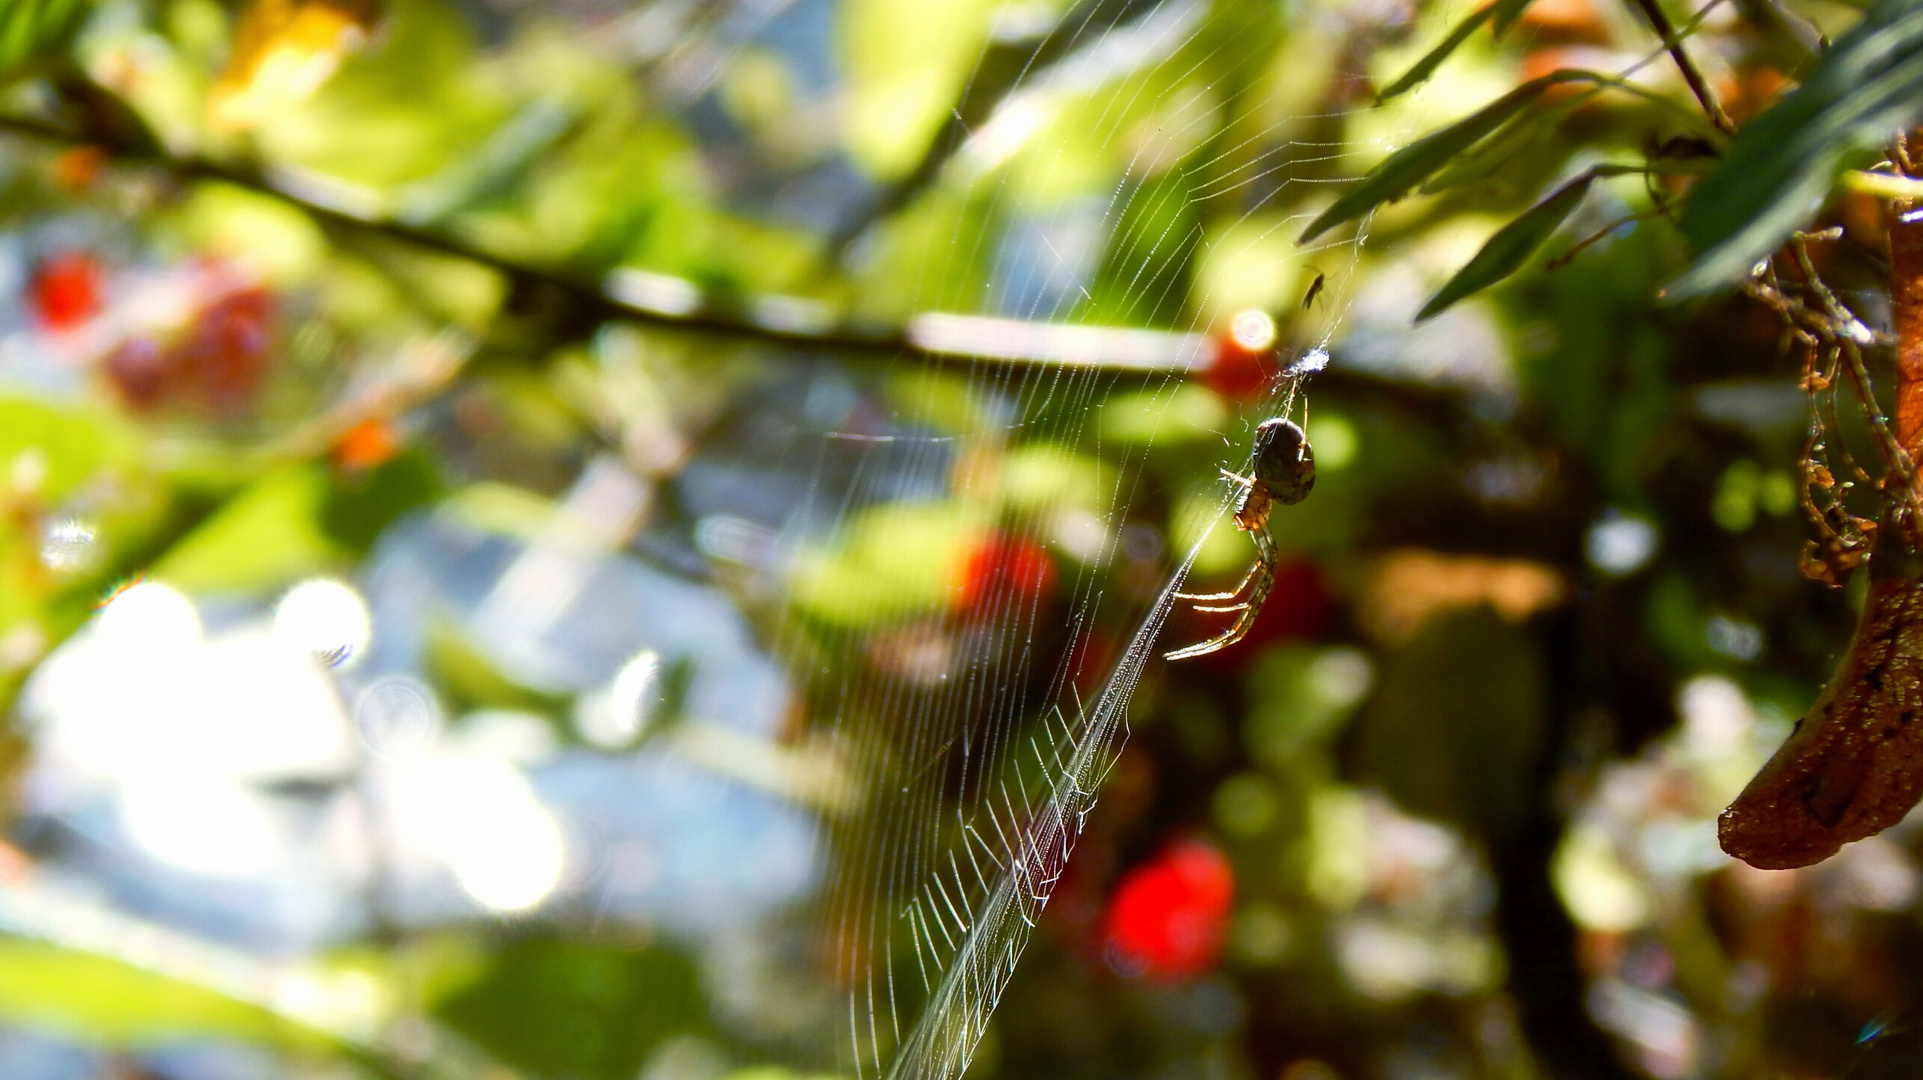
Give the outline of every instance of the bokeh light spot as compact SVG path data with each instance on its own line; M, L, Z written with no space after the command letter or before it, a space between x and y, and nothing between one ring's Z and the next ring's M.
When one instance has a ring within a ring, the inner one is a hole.
M367 647L371 636L371 618L365 602L355 589L337 580L318 578L300 583L287 592L276 607L273 626L276 634L310 652L326 666L346 668L356 664Z
M1277 340L1277 329L1274 319L1267 313L1259 309L1247 309L1236 314L1231 321L1231 335L1236 344L1247 350L1254 352L1271 348Z

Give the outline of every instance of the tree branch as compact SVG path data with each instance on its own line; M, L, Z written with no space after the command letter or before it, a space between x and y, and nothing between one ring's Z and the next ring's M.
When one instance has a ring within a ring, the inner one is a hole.
M863 352L924 352L899 330L869 334L840 330L809 332L767 325L725 312L702 311L685 315L672 315L624 302L591 282L561 270L520 263L465 243L436 231L410 226L390 219L359 216L311 201L283 187L256 168L217 162L201 157L180 157L73 130L33 118L0 114L0 132L44 143L68 147L93 146L120 164L154 166L183 181L218 181L280 200L320 223L345 230L398 240L408 245L474 262L502 273L517 287L541 287L564 292L601 318L618 317L632 321L736 335L785 344L798 344Z
M868 330L842 322L814 328L759 316L752 296L746 304L664 274L662 278L694 294L693 311L672 311L628 301L619 286L616 266L603 284L560 268L525 264L465 243L444 233L386 218L358 214L310 199L254 166L169 154L146 138L125 137L83 121L77 128L29 117L0 113L0 133L64 147L93 147L115 163L155 167L184 182L209 181L225 183L277 199L329 228L386 238L493 268L509 280L515 296L559 293L569 299L588 330L608 318L871 357L912 355L936 363L990 363L1062 365L1144 375L1193 374L1209 363L1208 351L1194 347L1193 336L1167 333L1166 348L1151 348L1145 358L1142 338L1165 332L1125 327L1065 327L1003 319L958 315L918 331L915 323Z
M1903 819L1923 795L1923 777L1913 764L1923 753L1923 739L1914 723L1916 686L1923 684L1923 659L1917 653L1915 628L1923 622L1923 551L1917 532L1914 463L1923 444L1923 222L1915 221L1912 202L1898 197L1888 204L1892 313L1897 336L1896 420L1894 434L1879 416L1853 328L1861 326L1820 279L1800 233L1789 245L1808 289L1820 303L1830 325L1809 338L1812 349L1821 342L1842 361L1885 449L1888 470L1882 485L1883 510L1869 553L1873 573L1850 646L1809 712L1718 820L1719 842L1726 852L1764 870L1795 868L1826 860L1845 844L1871 836ZM1904 136L1897 137L1891 156L1904 176L1914 175Z
M1919 216L1919 202L1893 199L1888 205L1886 221L1890 253L1892 321L1897 338L1895 413L1897 439L1913 461L1923 460L1923 216ZM1908 157L1906 138L1898 142L1898 166L1905 176L1916 177L1915 167Z

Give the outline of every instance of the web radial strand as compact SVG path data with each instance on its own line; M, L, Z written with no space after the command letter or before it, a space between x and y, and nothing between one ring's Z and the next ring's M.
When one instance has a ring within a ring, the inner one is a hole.
M947 964L940 981L886 1074L890 1078L952 1078L962 1074L1066 863L1103 777L1125 739L1125 710L1171 603L1171 589L1165 590L1139 628L1091 707L1071 722L1080 738L1045 794L1029 809L1027 819L1018 823L1005 865L974 906L965 938Z
M809 497L824 534L842 538L860 529L872 507L915 503L901 492L905 474L941 478L923 499L952 507L957 528L1002 537L1012 550L1046 550L1061 577L1048 596L1013 571L968 584L967 615L882 617L883 596L844 598L860 629L795 646L828 685L811 686L812 713L826 717L861 782L857 811L823 826L834 866L823 899L821 946L847 995L846 1069L862 1080L951 1080L964 1072L1064 871L1127 735L1126 712L1189 568L1208 537L1188 537L1163 587L1130 594L1112 586L1124 526L1172 494L1150 468L1160 434L1116 445L1110 403L1123 397L1159 422L1196 402L1192 383L1235 316L1256 309L1283 322L1286 350L1327 344L1343 320L1350 240L1292 246L1355 148L1333 136L1353 94L1294 99L1289 81L1240 66L1237 56L1325 63L1344 43L1326 18L1289 54L1281 11L1314 7L1215 0L1096 0L1072 5L990 110L937 148L926 189L904 201L909 215L950 198L967 207L914 284L910 338L936 354L988 357L972 367L904 360L885 379L896 432L837 430L830 437L858 462L845 476L818 471ZM1008 457L1038 447L1096 448L1108 474L1087 513L1100 539L1069 558L1047 512L998 513ZM1221 467L1241 470L1254 422L1294 411L1311 365L1281 376L1214 422ZM1206 490L1221 519L1237 493L1210 473ZM883 549L872 557L911 563L920 552ZM1107 167L1100 186L1078 189L1074 178ZM1258 301L1249 277L1260 273L1277 281ZM1312 313L1301 309L1312 276L1321 292ZM1078 157L1091 145L1107 155L1098 165ZM1275 47L1247 48L1254 34Z

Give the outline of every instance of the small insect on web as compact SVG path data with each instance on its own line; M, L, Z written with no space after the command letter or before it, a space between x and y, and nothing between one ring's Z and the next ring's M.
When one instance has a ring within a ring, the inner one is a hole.
M1237 613L1236 621L1218 636L1164 654L1171 661L1212 654L1241 640L1253 626L1273 587L1279 554L1268 527L1274 504L1291 505L1306 499L1315 482L1315 466L1312 448L1302 427L1283 415L1264 421L1256 429L1247 476L1222 470L1224 476L1242 488L1233 512L1236 528L1251 535L1257 550L1257 560L1240 583L1232 590L1205 594L1175 593L1176 599L1219 602L1193 605L1197 612ZM1292 401L1301 379L1326 364L1326 354L1317 350L1289 369L1287 399Z

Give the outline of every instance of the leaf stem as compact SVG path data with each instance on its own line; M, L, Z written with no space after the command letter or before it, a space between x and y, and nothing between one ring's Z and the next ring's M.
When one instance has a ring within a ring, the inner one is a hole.
M1657 0L1635 0L1658 34L1692 92L1714 125L1726 134L1734 134L1735 126L1716 100L1703 74L1684 48L1681 38Z
M1544 273L1553 272L1568 264L1590 247L1598 243L1626 225L1660 216L1665 212L1659 208L1620 217L1582 239L1566 251L1544 263L1543 268Z

